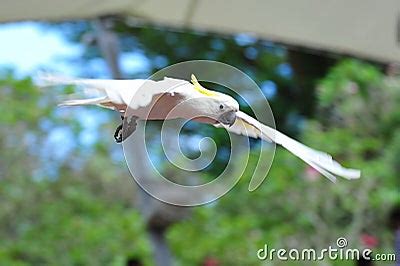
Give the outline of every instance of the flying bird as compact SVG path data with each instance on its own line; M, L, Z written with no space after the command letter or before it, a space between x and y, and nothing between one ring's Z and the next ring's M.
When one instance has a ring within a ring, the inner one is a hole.
M314 168L334 183L338 176L348 179L355 179L360 177L360 171L356 169L349 169L342 166L328 154L311 148L258 121L240 110L238 102L231 96L205 88L200 84L194 75L191 76L191 82L185 80L166 77L162 80L158 81L137 79L133 80L79 79L73 79L48 75L40 78L43 86L66 85L72 85L84 87L84 95L89 98L66 100L59 105L64 106L96 105L119 112L124 123L124 131L121 123L115 131L114 138L119 143L128 138L135 130L137 120L161 120L181 118L194 120L201 123L210 124L219 128L224 128L233 133L276 143L282 146ZM98 93L99 97L90 97L94 92Z

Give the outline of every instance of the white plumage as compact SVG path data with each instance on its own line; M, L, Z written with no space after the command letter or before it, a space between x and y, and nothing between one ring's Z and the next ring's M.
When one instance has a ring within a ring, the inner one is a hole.
M360 177L360 171L355 169L348 169L343 167L328 154L312 149L272 128L267 126L250 116L240 111L237 101L227 95L206 89L199 84L192 74L192 83L185 80L166 78L160 81L142 80L118 80L72 79L49 76L42 77L41 81L48 85L75 85L83 87L86 95L90 95L92 90L101 95L92 98L68 100L60 104L65 106L80 105L97 105L115 110L126 116L126 108L131 110L130 115L134 116L139 119L165 119L171 110L175 111L174 115L168 117L168 119L179 118L193 119L193 115L197 116L194 120L205 123L212 124L217 127L223 127L233 133L274 142L282 146L314 168L334 183L337 176L349 179L355 179ZM159 109L155 110L154 114L149 115L149 105ZM163 97L166 96L161 105L157 105L156 101ZM182 107L172 109L177 106Z

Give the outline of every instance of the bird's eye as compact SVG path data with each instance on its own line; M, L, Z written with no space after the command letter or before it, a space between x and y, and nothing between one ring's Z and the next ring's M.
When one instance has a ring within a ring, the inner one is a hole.
M222 104L219 106L220 110L223 110L224 108L224 106Z

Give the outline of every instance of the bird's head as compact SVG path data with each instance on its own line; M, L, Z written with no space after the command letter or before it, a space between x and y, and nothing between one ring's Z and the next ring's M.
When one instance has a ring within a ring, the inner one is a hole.
M218 92L207 89L201 86L194 75L192 74L191 78L195 90L202 96L207 100L207 107L208 115L213 118L218 122L222 124L231 126L235 123L236 119L236 112L239 111L239 103L232 97L228 95Z

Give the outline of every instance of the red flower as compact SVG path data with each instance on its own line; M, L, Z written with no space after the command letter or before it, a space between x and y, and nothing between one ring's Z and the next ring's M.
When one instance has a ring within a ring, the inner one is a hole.
M219 265L219 261L215 258L211 257L207 257L207 259L206 257L203 263L203 266L217 266Z
M310 181L314 181L318 179L320 177L320 173L312 167L311 166L307 166L305 170L305 178Z
M367 234L362 234L361 237L361 243L368 248L372 248L371 249L377 246L379 242L377 238L371 235Z

